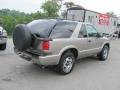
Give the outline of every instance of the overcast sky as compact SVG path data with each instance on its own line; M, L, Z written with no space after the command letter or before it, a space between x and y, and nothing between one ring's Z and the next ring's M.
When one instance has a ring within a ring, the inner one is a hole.
M104 13L108 12L113 11L118 15L120 15L120 5L119 0L64 0L64 2L67 1L73 1L73 2L82 6L88 9L103 13ZM5 8L13 9L29 13L31 12L35 12L41 9L40 8L40 7L43 2L45 2L45 0L0 0L0 9Z

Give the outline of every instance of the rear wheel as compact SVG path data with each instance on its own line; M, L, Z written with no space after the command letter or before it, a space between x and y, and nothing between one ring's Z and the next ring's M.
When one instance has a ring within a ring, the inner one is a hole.
M64 75L68 74L73 70L75 62L75 57L72 52L69 51L69 52L64 53L61 58L58 66L59 73Z
M106 45L105 45L102 50L100 54L98 54L98 57L100 61L104 61L107 60L109 53L109 47Z
M6 48L6 43L2 44L0 44L0 50L5 50Z

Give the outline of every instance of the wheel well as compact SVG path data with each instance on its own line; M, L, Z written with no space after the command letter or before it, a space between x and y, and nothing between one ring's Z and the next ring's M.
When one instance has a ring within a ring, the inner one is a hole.
M78 57L78 53L77 49L73 48L71 48L66 50L65 50L62 55L65 53L70 51L71 52L72 52L76 59Z
M104 46L106 45L107 46L110 48L110 44L108 43L107 42Z

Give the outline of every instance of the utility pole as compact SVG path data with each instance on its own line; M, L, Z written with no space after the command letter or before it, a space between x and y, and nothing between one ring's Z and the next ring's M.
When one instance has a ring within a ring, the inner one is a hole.
M62 10L63 4L63 0L59 0L61 4L61 11L60 9L61 16L62 14L63 8Z

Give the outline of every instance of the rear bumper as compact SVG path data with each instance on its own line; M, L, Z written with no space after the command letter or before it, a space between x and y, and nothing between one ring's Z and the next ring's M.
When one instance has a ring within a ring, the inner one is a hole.
M0 44L3 44L7 42L7 36L0 36Z
M39 56L39 63L42 65L57 65L59 62L59 58L61 58L57 55L51 55L49 56Z
M25 60L29 61L33 61L31 62L36 63L40 65L57 65L59 62L60 56L59 55L55 55L43 56L32 55L32 54L24 52L20 52L15 49L14 48L15 53L19 56Z

